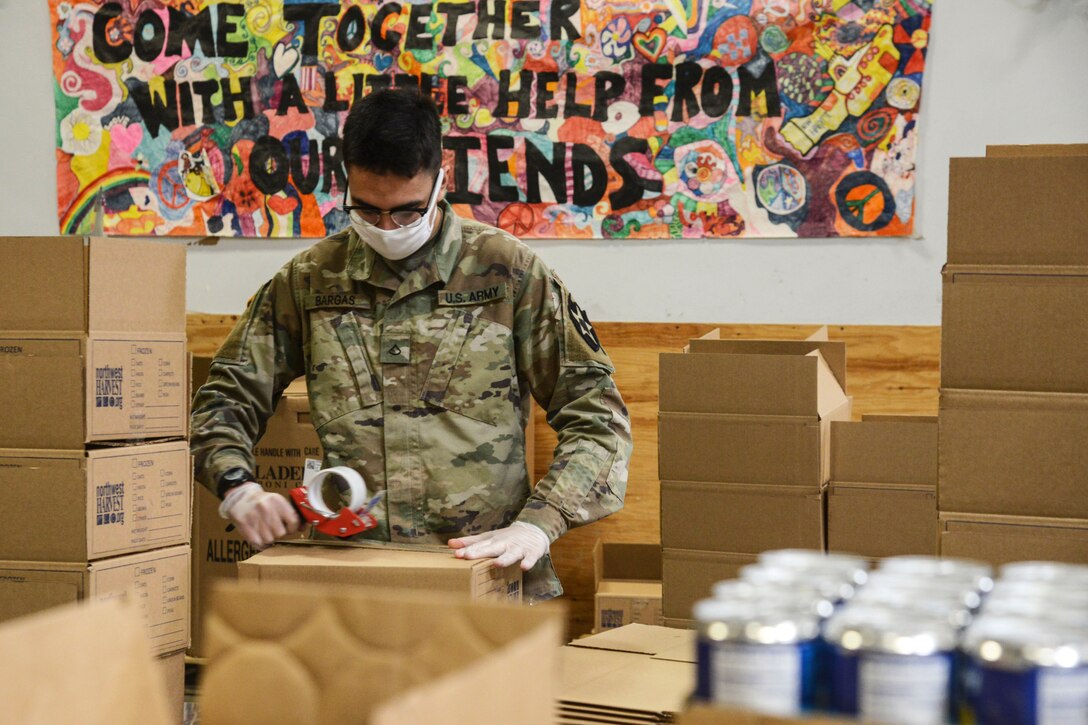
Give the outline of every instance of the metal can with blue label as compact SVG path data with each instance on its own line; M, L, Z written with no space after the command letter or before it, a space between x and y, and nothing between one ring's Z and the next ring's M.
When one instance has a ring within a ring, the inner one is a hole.
M851 604L831 618L825 626L824 637L830 647L830 666L833 710L868 720L894 725L942 725L952 719L956 672L955 659L957 636L955 628L943 618L923 616L917 612L874 606Z
M1018 617L986 616L979 618L965 633L962 646L966 662L964 678L964 720L981 725L1088 725L1088 629Z
M732 600L704 599L694 605L694 616L697 621L697 680L695 697L703 701L777 715L795 715L813 708L815 704L818 661L821 644L819 634L820 625L818 617L754 600Z

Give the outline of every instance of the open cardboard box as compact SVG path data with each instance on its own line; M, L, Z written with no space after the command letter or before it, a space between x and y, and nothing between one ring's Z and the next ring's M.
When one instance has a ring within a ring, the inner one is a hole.
M501 568L493 566L493 559L464 560L455 557L452 550L444 547L394 544L383 542L356 541L350 542L285 541L260 552L238 564L239 579L261 584L286 582L310 584L351 585L384 588L398 588L453 593L471 601L521 602L522 598L522 572L517 564Z
M0 528L7 533L0 541L0 559L65 562L86 561L190 542L192 479L188 444L184 440L154 444L68 451L36 450L0 450L0 493L5 503L0 509Z
M95 601L124 597L131 592L146 624L156 654L172 653L188 647L190 631L190 605L188 600L190 585L190 548L186 545L115 557L91 562L60 563L56 562L0 561L0 623L62 605L85 600Z
M937 553L937 418L933 416L865 416L861 422L836 422L832 424L831 457L832 480L828 498L828 550L853 553L872 558L897 555Z
M68 237L0 237L0 379L19 382L0 387L0 447L70 449L92 442L178 436L188 434L188 396L185 325L185 247L177 244L120 239Z
M4 722L23 724L79 723L83 725L173 725L181 721L181 703L168 701L164 667L175 675L184 662L174 658L156 665L139 610L131 599L114 599L67 606L0 624L0 699Z
M552 603L534 607L471 603L454 596L417 592L285 584L260 585L255 582L217 582L207 625L209 663L204 674L199 704L202 723L328 723L367 722L376 725L401 725L405 723L552 723L558 664L564 617L563 608Z
M727 340L703 338L690 341L687 353L660 355L659 476L662 480L776 484L802 486L818 491L829 478L829 429L831 420L850 420L851 404L846 394L845 343L818 341ZM737 450L746 451L744 456L734 455Z
M938 490L938 506L941 511L962 511L987 514L1088 519L1088 395L942 389L940 403L940 482Z
M1088 521L1079 519L1003 516L940 511L940 556L972 558L998 565L1015 561L1034 560L1066 562L1084 564L1088 563Z
M661 548L658 544L614 543L597 541L593 549L595 589L595 632L636 623L647 625L660 625L662 617L661 610L661 579L662 575Z

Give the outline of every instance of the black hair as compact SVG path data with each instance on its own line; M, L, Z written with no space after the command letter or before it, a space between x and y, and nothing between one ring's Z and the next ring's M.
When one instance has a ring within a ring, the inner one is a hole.
M346 166L355 166L380 174L393 174L410 179L423 171L437 172L442 160L441 125L437 109L432 99L413 89L380 89L353 103L343 127L343 157Z

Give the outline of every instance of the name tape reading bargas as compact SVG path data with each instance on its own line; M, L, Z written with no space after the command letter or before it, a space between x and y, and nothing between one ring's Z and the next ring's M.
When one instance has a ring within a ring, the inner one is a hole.
M346 307L350 308L369 309L370 305L369 300L361 294L344 292L332 292L328 293L317 293L305 296L305 309L332 308Z
M496 285L474 290L464 290L460 291L444 290L439 293L438 300L438 306L457 306L489 303L507 298L507 286L504 282Z

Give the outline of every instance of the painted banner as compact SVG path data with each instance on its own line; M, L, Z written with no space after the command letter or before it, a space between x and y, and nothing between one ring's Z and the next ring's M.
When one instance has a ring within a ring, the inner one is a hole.
M901 236L913 233L917 123L931 15L931 0L444 0L436 2L297 2L293 0L49 0L53 24L58 196L60 231L78 234L99 225L107 234L318 238L346 227L341 129L351 102L378 87L414 87L434 98L443 118L449 200L460 214L502 227L522 237L635 238Z

